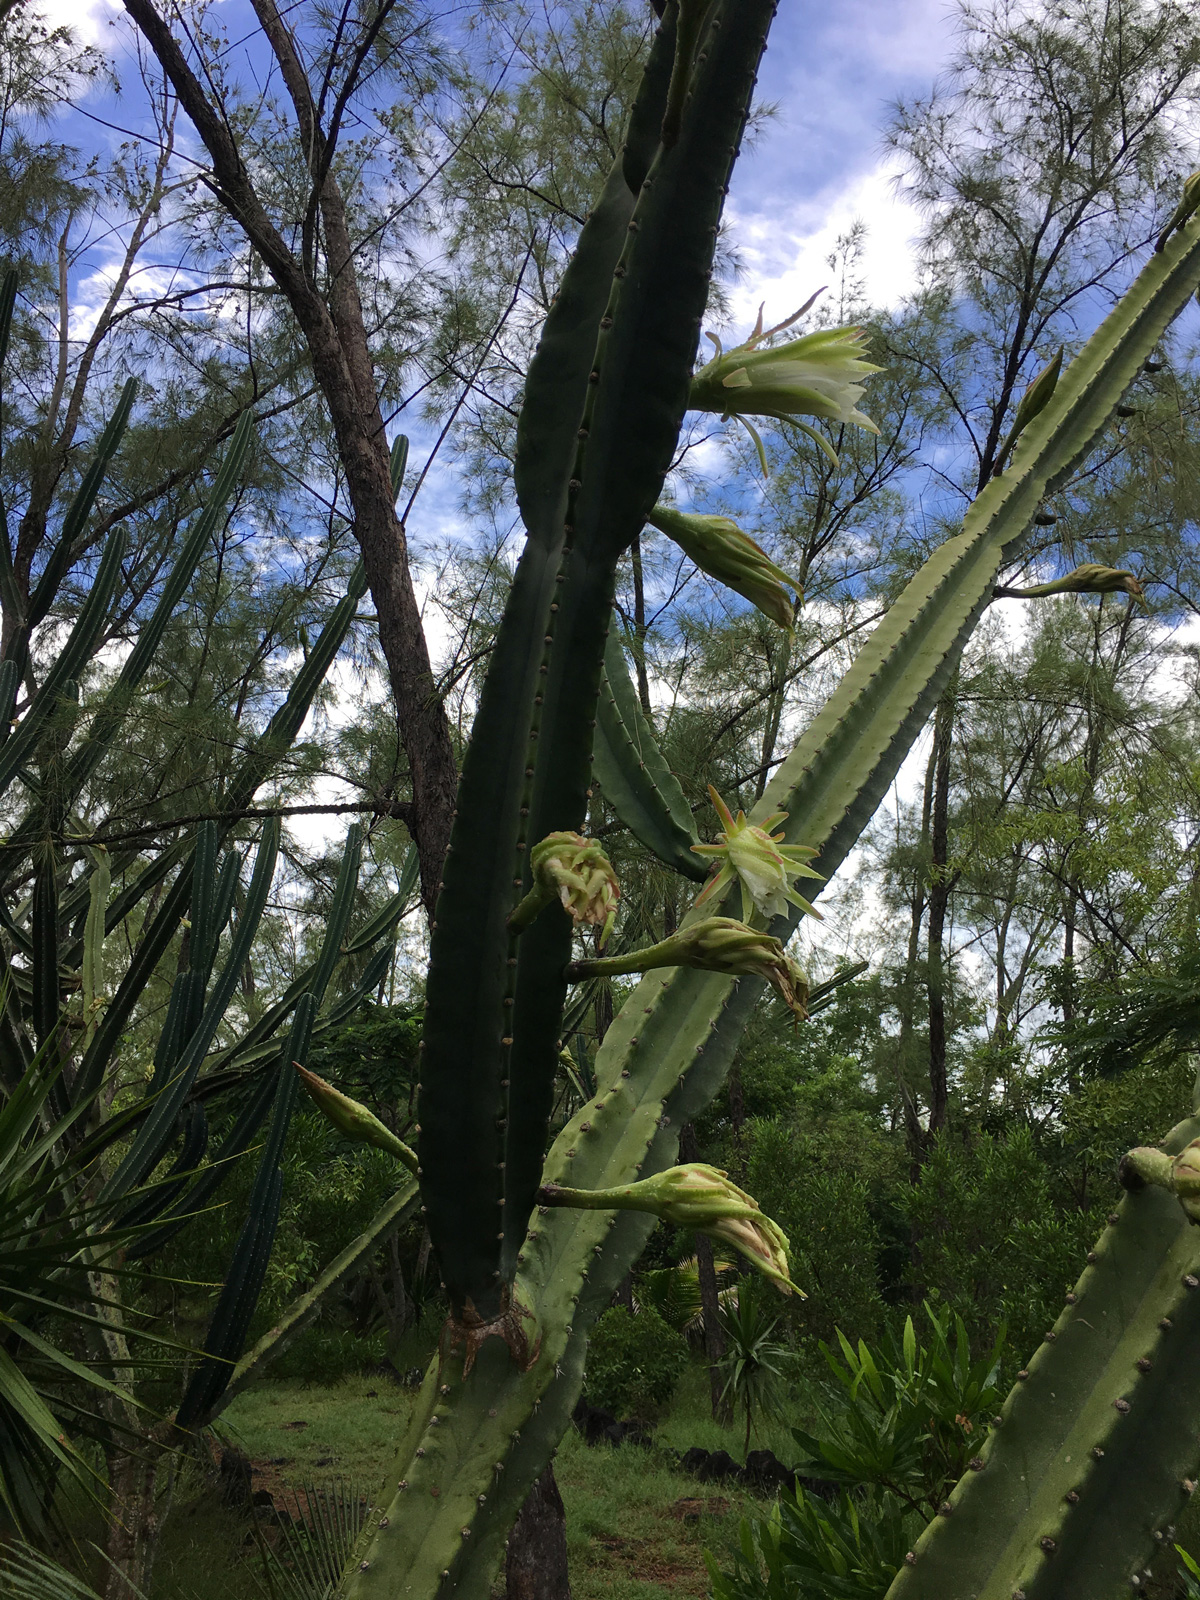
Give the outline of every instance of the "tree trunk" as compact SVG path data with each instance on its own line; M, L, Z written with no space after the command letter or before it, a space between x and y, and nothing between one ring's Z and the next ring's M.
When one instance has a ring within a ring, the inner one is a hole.
M947 696L939 705L935 721L935 753L933 799L931 817L931 843L927 979L929 1011L929 1062L930 1106L928 1130L931 1139L945 1126L948 1102L945 1002L944 934L951 886L948 863L948 818L951 754L954 714L953 703Z
M729 1407L722 1402L723 1385L720 1364L725 1354L725 1343L720 1321L720 1309L718 1283L711 1241L706 1236L697 1234L695 1239L705 1351L709 1369L711 1409L714 1420L729 1421ZM699 1161L699 1150L693 1123L687 1122L681 1130L679 1153L681 1162L688 1163Z
M310 168L323 227L328 284L327 299L318 288L313 253L306 242L304 258L298 258L269 217L235 142L222 105L212 103L151 0L126 0L126 9L146 40L209 153L215 181L210 186L257 252L296 319L330 415L354 515L354 529L377 614L380 642L387 664L401 741L408 761L411 798L406 820L418 849L423 902L432 917L454 810L458 774L448 726L434 679L408 563L406 532L398 516L390 479L389 455L342 198L332 171L333 146L326 139L292 38L271 0L254 0L254 9L277 60L297 116L303 154Z
M509 1537L506 1562L506 1600L570 1600L564 1507L551 1464L547 1466L529 1492Z
M109 1568L104 1594L105 1600L136 1600L146 1593L157 1546L160 1523L155 1496L155 1483L161 1447L151 1439L135 1442L132 1451L115 1450L108 1455L109 1494L108 1499L109 1524L105 1551Z
M727 1420L728 1409L723 1403L722 1394L723 1386L720 1364L725 1354L725 1343L720 1321L719 1291L712 1245L707 1237L698 1234L696 1241L696 1253L702 1311L705 1352L709 1368L711 1412L714 1420Z

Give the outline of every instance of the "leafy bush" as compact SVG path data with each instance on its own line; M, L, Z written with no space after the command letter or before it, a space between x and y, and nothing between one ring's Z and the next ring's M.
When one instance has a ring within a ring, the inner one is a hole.
M635 1289L636 1302L641 1307L649 1306L671 1327L692 1341L699 1341L703 1333L703 1312L697 1258L693 1256L671 1267L656 1267L639 1273ZM735 1270L732 1263L719 1257L714 1264L719 1285ZM725 1286L718 1289L719 1304L727 1306L736 1301L737 1287Z
M836 1326L850 1325L872 1336L883 1324L887 1312L878 1285L882 1237L873 1213L874 1198L868 1173L878 1174L891 1167L883 1141L864 1118L853 1117L844 1124L828 1123L817 1133L790 1122L761 1120L752 1123L745 1186L787 1233L792 1246L792 1277L809 1297L794 1308L796 1332L812 1337L831 1337Z
M688 1361L687 1342L647 1304L634 1316L622 1307L612 1307L597 1320L590 1339L586 1375L587 1394L591 1402L622 1416L647 1417L668 1401Z
M794 1495L786 1493L766 1518L741 1520L739 1544L731 1571L721 1570L706 1551L713 1600L846 1600L881 1600L920 1530L919 1518L896 1510L893 1497L857 1497L842 1494L837 1504L828 1504L798 1487Z
M765 1309L758 1287L744 1280L739 1287L736 1301L722 1311L721 1322L727 1348L721 1369L725 1379L723 1397L732 1411L743 1411L745 1418L744 1453L748 1453L752 1422L781 1416L781 1393L786 1372L792 1361L790 1349L772 1337L780 1319Z
M1048 1165L1023 1127L1003 1138L981 1135L968 1146L944 1136L931 1147L919 1185L908 1189L899 1197L920 1245L919 1287L929 1295L944 1298L953 1310L985 1328L1006 1324L1017 1356L1035 1348L1060 1311L1065 1293L1075 1284L1098 1225L1088 1211L1060 1204Z
M1182 1564L1178 1570L1178 1575L1183 1585L1182 1593L1186 1600L1200 1600L1200 1564L1186 1551L1179 1545L1175 1545L1175 1549L1181 1560Z
M984 1358L972 1359L970 1338L961 1317L951 1322L928 1306L929 1340L920 1344L910 1317L900 1340L889 1339L874 1353L862 1340L856 1348L839 1331L840 1357L823 1343L821 1348L834 1380L839 1406L822 1415L819 1433L792 1432L808 1458L801 1468L845 1485L837 1505L829 1505L798 1488L765 1518L743 1520L731 1570L721 1570L706 1552L715 1600L882 1600L906 1554L981 1444L986 1421L1002 1398L995 1385L1004 1339L1002 1330Z
M822 1414L823 1431L818 1435L792 1430L814 1473L852 1486L884 1489L929 1520L978 1451L988 1420L1003 1400L997 1382L1005 1337L1003 1327L985 1356L972 1360L969 1335L961 1318L955 1318L952 1341L948 1321L927 1305L929 1343L919 1344L911 1317L906 1321L901 1341L889 1336L874 1354L861 1339L856 1350L839 1330L841 1359L825 1344L820 1345L842 1402L835 1411Z

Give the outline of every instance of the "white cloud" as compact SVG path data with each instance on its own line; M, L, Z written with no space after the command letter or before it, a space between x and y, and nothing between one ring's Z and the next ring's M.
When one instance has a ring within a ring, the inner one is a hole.
M916 287L916 260L912 242L920 227L916 209L895 194L894 170L883 164L853 180L842 194L821 207L802 206L745 212L733 203L726 214L745 269L731 296L736 326L754 321L759 303L766 301L767 322L779 321L802 304L823 284L833 284L826 261L839 238L861 217L867 228L864 253L858 268L864 280L867 299L873 305L894 306Z
M69 26L81 44L96 46L103 44L110 23L122 10L115 0L41 0L36 8L50 26Z

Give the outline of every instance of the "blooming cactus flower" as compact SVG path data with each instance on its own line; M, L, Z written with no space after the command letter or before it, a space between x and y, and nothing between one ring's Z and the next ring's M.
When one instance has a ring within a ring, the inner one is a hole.
M557 897L574 922L602 927L601 946L605 942L615 917L620 891L614 870L600 845L573 831L564 830L551 833L534 846L530 854L533 888L511 915L508 925L517 932L529 924L545 905Z
M790 630L793 625L793 607L787 592L788 587L802 598L800 587L766 555L759 545L727 517L681 512L659 504L649 513L648 521L674 541L698 567L744 597L779 625Z
M777 1223L764 1215L755 1199L730 1181L724 1171L699 1162L668 1169L649 1179L605 1190L577 1190L550 1184L539 1190L540 1203L588 1209L628 1209L649 1212L672 1226L687 1228L735 1249L786 1294L794 1292L806 1297L789 1278L789 1240Z
M804 877L824 881L821 875L803 863L819 852L810 847L784 844L782 834L772 835L770 830L787 817L787 812L777 812L764 819L762 826L749 824L741 809L734 818L712 785L708 792L725 828L716 843L692 845L693 852L720 860L721 866L697 899L696 905L721 894L736 878L741 887L743 917L747 922L755 912L766 918L785 915L789 903L820 920L822 915L792 887L793 879Z
M747 342L725 353L713 335L717 354L692 377L690 407L744 420L746 415L770 416L795 425L815 440L836 465L837 457L826 439L799 417L810 416L879 433L876 424L857 408L864 380L883 369L863 359L866 332L858 327L823 329L777 345L763 344L795 319L763 334L760 313L758 325ZM745 423L755 440L764 472L766 468L765 453L756 431Z

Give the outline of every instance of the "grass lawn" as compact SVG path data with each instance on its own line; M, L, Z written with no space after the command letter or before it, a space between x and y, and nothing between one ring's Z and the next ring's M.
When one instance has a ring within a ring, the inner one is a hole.
M723 1448L740 1460L743 1429L716 1425L708 1414L706 1370L690 1367L650 1450L633 1445L590 1447L570 1428L556 1459L556 1473L566 1507L572 1593L576 1600L658 1600L686 1596L702 1600L709 1585L702 1555L706 1546L721 1557L736 1535L738 1517L767 1504L737 1485L704 1484L678 1471L666 1449ZM414 1403L414 1393L384 1379L352 1377L330 1389L285 1382L265 1383L235 1401L221 1421L226 1435L253 1461L253 1488L267 1490L283 1505L307 1484L339 1479L372 1498L388 1472L395 1443ZM221 1508L211 1487L184 1482L166 1528L151 1600L252 1600L260 1560L248 1519ZM785 1429L769 1429L751 1445L773 1448L786 1461L795 1453Z

